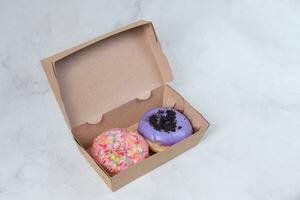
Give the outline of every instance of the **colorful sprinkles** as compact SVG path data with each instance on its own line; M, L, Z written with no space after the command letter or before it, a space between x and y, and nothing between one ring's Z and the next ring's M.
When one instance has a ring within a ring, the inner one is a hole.
M103 166L112 173L117 173L126 169L132 166L141 161L148 156L149 152L147 143L142 136L137 133L137 132L121 128L115 128L104 132L97 137L94 141L91 149L91 153L98 163Z

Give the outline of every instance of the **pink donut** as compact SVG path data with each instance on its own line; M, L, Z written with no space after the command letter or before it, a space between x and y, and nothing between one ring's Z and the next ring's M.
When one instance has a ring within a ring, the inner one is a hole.
M94 141L91 148L91 153L94 159L107 170L113 175L121 171L123 171L141 161L149 155L149 148L147 143L142 136L135 131L133 131L121 128L114 128L109 130L105 131L98 136Z

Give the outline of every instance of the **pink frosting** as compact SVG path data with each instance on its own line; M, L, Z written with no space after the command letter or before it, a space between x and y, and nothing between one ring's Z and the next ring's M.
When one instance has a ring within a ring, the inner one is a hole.
M121 128L115 128L106 131L100 134L94 141L91 150L92 155L98 163L106 168L109 172L113 173L117 173L123 171L132 166L138 163L148 156L149 152L149 148L147 143L142 136L137 133L137 132Z

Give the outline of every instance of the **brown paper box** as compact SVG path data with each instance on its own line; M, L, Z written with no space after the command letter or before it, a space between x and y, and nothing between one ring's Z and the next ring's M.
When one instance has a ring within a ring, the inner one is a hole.
M78 148L81 153L102 178L109 187L114 191L125 185L140 176L161 165L197 144L203 135L209 124L200 113L196 110L179 94L166 83L173 79L172 73L167 60L161 49L159 42L151 22L142 21L137 22L64 51L41 61L51 86L68 125L76 142ZM184 113L192 123L194 134L162 152L153 154L143 161L121 173L111 176L91 158L87 150L91 146L93 139L105 130L116 127L136 129L139 119L147 110L160 106L170 106Z

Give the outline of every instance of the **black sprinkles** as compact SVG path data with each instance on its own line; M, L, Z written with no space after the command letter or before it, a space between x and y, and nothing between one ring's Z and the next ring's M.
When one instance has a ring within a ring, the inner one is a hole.
M168 110L159 110L155 113L150 116L149 119L149 124L156 130L157 130L161 132L163 131L168 133L177 131L176 130L176 128L181 129L182 127L183 126L178 126L177 128L176 112L170 109L166 109Z

